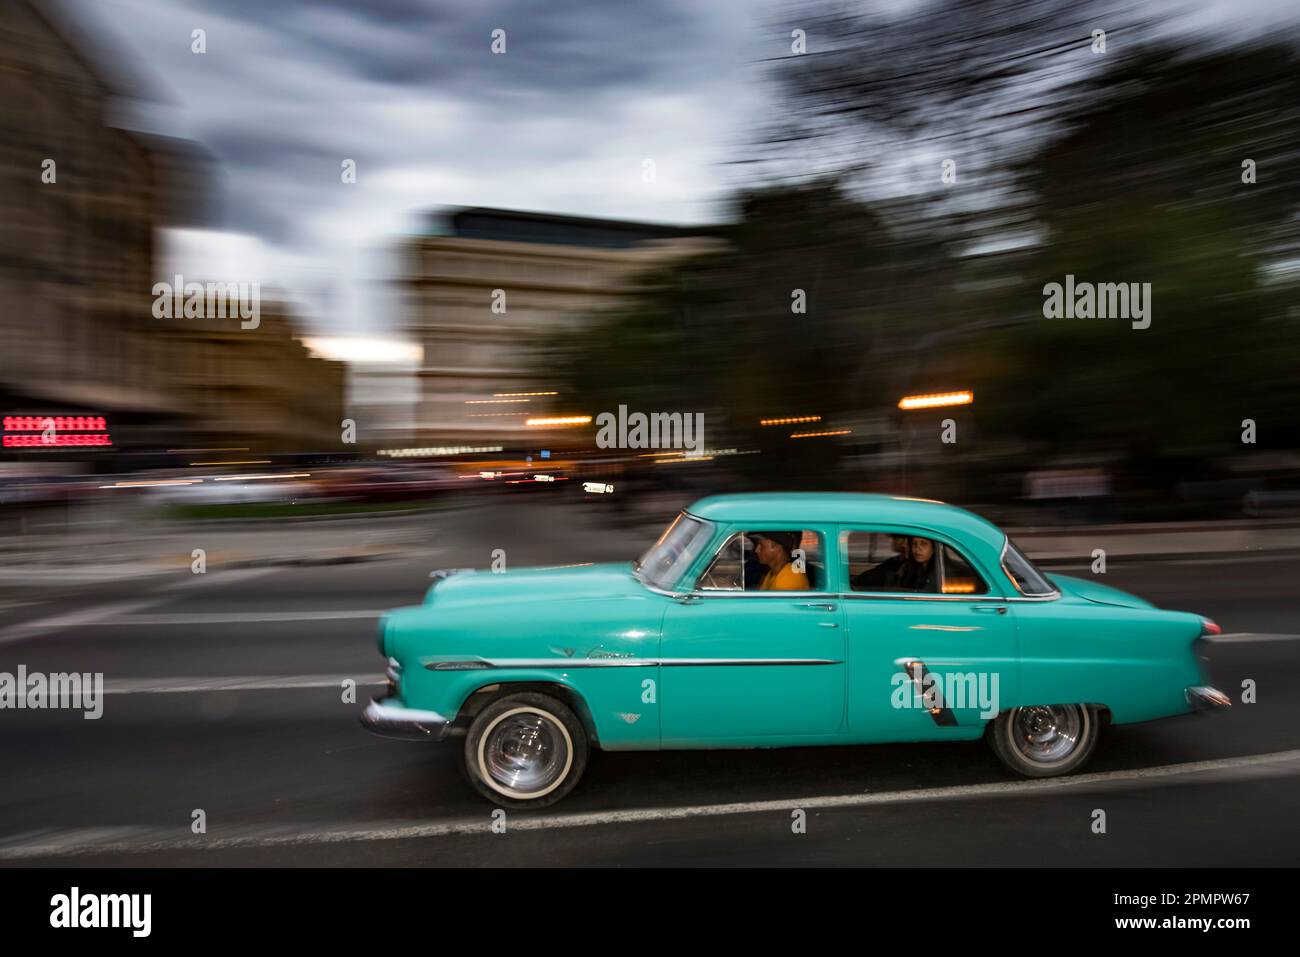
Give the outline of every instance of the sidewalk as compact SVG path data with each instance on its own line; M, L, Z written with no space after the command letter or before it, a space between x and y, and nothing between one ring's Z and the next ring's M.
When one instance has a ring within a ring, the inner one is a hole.
M33 584L62 585L132 579L165 573L192 566L195 549L202 549L207 570L282 565L332 564L389 558L430 545L436 530L436 517L386 516L372 519L327 522L312 520L265 523L196 523L117 527L99 531L85 530L68 534L0 537L0 585Z
M1090 562L1095 549L1103 549L1108 557L1140 557L1146 559L1240 556L1244 554L1300 552L1300 525L1286 521L1260 523L1218 522L1093 526L1010 528L1007 533L1032 559L1046 563L1070 560Z

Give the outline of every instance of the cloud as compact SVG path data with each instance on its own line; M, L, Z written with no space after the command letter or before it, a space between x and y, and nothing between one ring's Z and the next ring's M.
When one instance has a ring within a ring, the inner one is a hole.
M65 4L182 104L179 115L160 109L149 120L201 143L219 161L221 193L219 229L260 237L272 262L316 264L301 280L316 287L357 284L357 257L392 248L397 232L417 227L420 213L444 205L489 205L661 221L705 221L724 190L726 148L750 130L762 96L754 79L764 50L759 7L741 0L704 5L680 0L641 0L631 3L398 0L171 0L65 0ZM377 318L360 286L339 292L331 302L355 302L354 314L316 317L326 328L375 325ZM491 31L506 29L507 53L491 54ZM340 182L342 160L356 160L357 184ZM207 53L191 53L191 30L206 30ZM656 161L657 182L642 183L642 159ZM290 285L302 274L291 272L280 285Z

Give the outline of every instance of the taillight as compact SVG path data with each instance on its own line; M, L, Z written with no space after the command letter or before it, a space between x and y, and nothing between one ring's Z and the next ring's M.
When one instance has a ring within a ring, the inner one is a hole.
M1223 629L1213 620L1202 616L1200 619L1202 627L1201 637L1221 634Z

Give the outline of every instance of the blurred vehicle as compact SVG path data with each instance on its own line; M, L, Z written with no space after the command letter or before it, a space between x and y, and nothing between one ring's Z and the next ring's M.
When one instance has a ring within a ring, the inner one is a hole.
M370 501L388 501L420 498L437 495L458 488L457 480L451 470L435 466L402 466L378 468L360 468L337 470L324 477L321 488L322 494L332 497Z
M431 740L461 736L461 758L470 782L489 800L512 807L548 806L568 793L582 776L591 746L611 750L706 749L986 739L1007 769L1030 778L1074 772L1090 758L1103 724L1135 722L1230 705L1225 694L1206 685L1196 644L1219 626L1196 614L1163 610L1119 590L1075 578L1043 575L992 522L939 502L876 495L789 493L717 496L698 501L681 514L638 562L491 574L438 571L422 605L392 611L380 622L379 649L389 660L389 693L363 709L362 724L377 733Z
M1289 517L1300 515L1300 489L1280 489L1278 490L1255 490L1247 493L1243 500L1243 510L1246 515L1253 517Z
M208 505L265 502L296 501L316 494L316 488L308 481L271 477L243 478L237 476L222 476L218 478L211 477L182 484L163 484L145 487L145 491L155 500L170 504L191 505Z

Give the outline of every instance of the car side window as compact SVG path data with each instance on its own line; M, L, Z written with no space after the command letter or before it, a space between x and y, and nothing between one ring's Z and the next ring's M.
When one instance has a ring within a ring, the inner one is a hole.
M857 592L913 592L927 594L987 594L988 587L969 561L955 548L927 537L886 532L852 531L846 534L846 559L851 590Z
M910 536L878 532L854 531L846 535L846 559L851 591L878 591L891 592L903 590L901 579L910 558Z
M738 533L727 540L696 583L699 590L713 591L744 591L744 538Z
M825 558L821 533L811 530L757 530L735 533L723 545L697 581L696 588L705 591L814 591L826 588Z
M941 591L945 594L961 594L982 595L988 593L988 586L967 559L959 552L944 543L941 548Z

